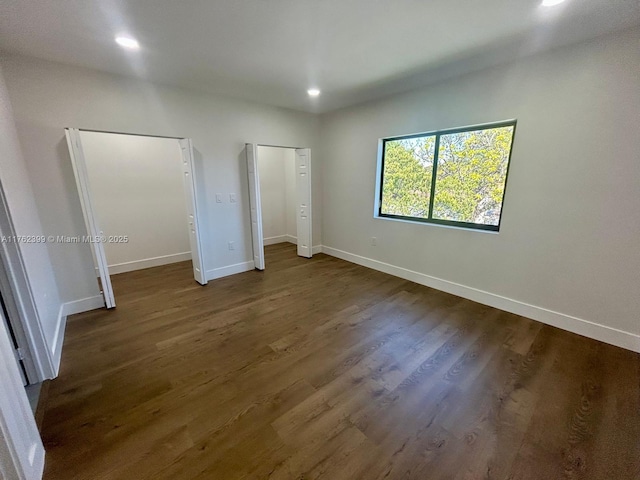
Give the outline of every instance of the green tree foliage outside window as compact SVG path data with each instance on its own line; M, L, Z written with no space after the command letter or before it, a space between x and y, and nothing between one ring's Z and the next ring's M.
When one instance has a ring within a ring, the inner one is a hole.
M445 131L427 135L398 138L384 141L382 189L380 212L382 216L406 217L435 222L486 226L495 231L499 224L506 182L507 172L515 127L515 121L505 125L456 131Z

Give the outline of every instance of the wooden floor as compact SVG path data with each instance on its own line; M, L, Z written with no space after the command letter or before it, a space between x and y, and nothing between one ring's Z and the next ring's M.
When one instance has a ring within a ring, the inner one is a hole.
M193 281L189 262L118 275L113 278L117 310L88 312L68 319L60 377L51 383L45 405L42 432L47 455L45 479L367 479L581 479L620 480L640 478L640 355L626 351L321 254L310 260L297 257L293 246L282 244L267 247L267 270L247 272L199 286Z

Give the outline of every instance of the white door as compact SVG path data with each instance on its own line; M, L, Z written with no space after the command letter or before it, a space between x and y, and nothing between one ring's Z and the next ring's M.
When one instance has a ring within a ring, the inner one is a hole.
M18 368L13 360L12 346L6 330L4 321L0 318L0 386L0 451L0 479L37 479L42 478L45 452L20 376ZM0 308L0 317L4 317L3 313Z
M296 220L297 234L297 255L305 257L312 258L312 223L311 200L311 179L310 156L310 149L305 148L303 149L296 149L296 170L297 208Z
M207 284L206 272L202 252L197 204L197 187L194 175L194 161L193 148L191 139L179 139L182 156L183 177L186 197L190 245L192 256L193 271L195 280L202 285Z
M103 232L99 228L93 207L85 159L78 129L68 128L65 132L81 203L83 213L88 235L90 236L88 244L92 247L100 280L100 284L106 307L111 308L115 307L115 301L112 287L109 275L107 262L102 241Z
M265 264L263 238L259 175L258 170L256 145L252 144L246 144L246 153L249 188L250 214L252 238L254 263L256 269L264 270Z

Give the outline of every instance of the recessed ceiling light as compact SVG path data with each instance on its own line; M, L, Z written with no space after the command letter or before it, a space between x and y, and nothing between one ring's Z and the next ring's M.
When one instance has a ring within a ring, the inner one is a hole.
M133 38L124 36L117 36L115 39L116 43L125 48L133 50L136 50L140 48L140 46L137 40Z
M541 5L547 7L554 6L564 2L566 0L543 0Z
M307 91L308 95L312 97L316 97L320 95L320 90L316 88L312 88L308 90Z

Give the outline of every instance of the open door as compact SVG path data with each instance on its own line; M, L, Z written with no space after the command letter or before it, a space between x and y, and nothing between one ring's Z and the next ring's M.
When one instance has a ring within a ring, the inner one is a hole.
M246 153L249 188L250 211L252 238L254 263L256 269L264 270L265 264L263 237L260 191L259 176L257 162L257 153L255 144L246 144Z
M12 346L6 331L4 319L0 318L0 385L0 441L0 479L41 479L44 467L45 453L38 429L22 383L18 369L13 361ZM0 316L4 318L4 313L0 311Z
M103 234L98 225L96 220L92 203L89 183L86 166L85 158L78 129L70 128L66 128L65 132L81 203L84 218L88 234L91 237L89 243L93 251L100 280L100 285L106 308L115 308L115 301L112 287L108 271L108 267L103 244L100 240Z
M310 157L310 149L305 148L303 149L296 149L296 171L297 211L296 219L297 233L297 255L305 257L312 258L312 222L311 199L311 180Z
M192 254L193 271L195 280L202 285L207 284L206 272L203 259L197 207L197 189L194 174L194 160L192 141L186 138L178 140L181 148L185 190L186 196L190 246Z

